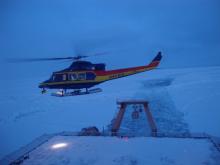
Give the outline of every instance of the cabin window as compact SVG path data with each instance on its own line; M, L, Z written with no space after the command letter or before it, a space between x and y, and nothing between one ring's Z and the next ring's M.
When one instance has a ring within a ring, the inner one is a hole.
M67 79L67 78L66 74L63 74L63 81L66 81Z
M85 73L81 73L79 74L78 75L78 80L85 80L86 78L86 74Z
M94 80L96 76L95 74L91 72L87 72L86 75L86 80Z
M77 75L75 74L69 74L69 80L77 80Z

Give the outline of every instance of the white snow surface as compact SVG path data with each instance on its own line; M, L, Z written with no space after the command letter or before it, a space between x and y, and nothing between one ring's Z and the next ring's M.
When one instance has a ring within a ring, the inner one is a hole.
M53 138L29 154L29 158L22 163L25 165L55 164L64 165L72 164L85 165L101 165L105 164L112 165L144 165L148 164L157 165L163 164L164 165L199 165L204 164L217 165L219 160L216 156L219 154L213 147L211 143L206 140L184 139L160 138L127 138L103 137L72 137L58 136ZM56 145L57 146L64 146L59 148L52 147Z
M37 84L48 77L33 77L28 79L16 80L1 80L5 88L1 91L0 102L1 111L0 120L0 158L26 144L44 133L54 133L64 131L78 131L87 126L96 126L100 129L107 126L117 111L116 100L133 98L138 99L147 99L150 104L150 109L155 119L160 132L165 132L169 131L173 133L184 132L204 132L216 136L220 136L220 107L219 103L220 93L220 67L203 67L205 68L172 69L159 69L128 77L107 82L99 86L104 92L90 95L61 98L53 97L48 94L42 95L37 87ZM160 152L160 157L166 154L166 150L170 150L169 141L162 148L154 144L153 139L147 142L152 147L146 146L146 150L142 151L142 156L145 151L150 154L148 158L155 157L154 152L150 153L149 152L154 149ZM172 143L172 147L180 147L188 144L179 143L181 140ZM140 147L145 140L136 141ZM98 145L102 146L102 137ZM111 139L109 142L103 140L103 143L111 143ZM147 160L147 158L140 158L141 161ZM119 144L118 150L122 145L127 143ZM125 156L125 159L118 161L127 161ZM180 160L186 159L183 156ZM188 142L192 145L192 140ZM191 147L192 153L194 147Z

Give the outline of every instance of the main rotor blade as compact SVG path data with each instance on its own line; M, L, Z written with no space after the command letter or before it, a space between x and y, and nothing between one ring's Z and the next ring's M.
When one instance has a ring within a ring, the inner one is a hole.
M64 60L69 60L67 59L72 60L76 58L74 57L66 57L62 58L17 58L7 59L7 62L13 62L11 63L22 62L32 62L45 61L49 61Z
M66 60L78 60L89 57L95 56L99 56L107 54L109 52L100 52L102 53L97 53L89 55L82 55L78 54L77 56L67 57L50 58L12 58L6 59L7 62L14 63L32 62L45 61L51 61Z
M83 55L79 55L72 58L74 60L79 60L83 58L87 58L88 56Z
M109 54L109 52L98 52L100 53L95 53L90 55L91 57L94 56L100 56Z

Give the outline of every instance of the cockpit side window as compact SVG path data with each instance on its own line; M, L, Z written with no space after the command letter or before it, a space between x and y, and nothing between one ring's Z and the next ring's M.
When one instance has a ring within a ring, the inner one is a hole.
M55 75L52 75L51 79L53 80L51 81L55 81Z
M59 81L63 81L63 75L61 74L53 74L52 77L52 81L59 82Z

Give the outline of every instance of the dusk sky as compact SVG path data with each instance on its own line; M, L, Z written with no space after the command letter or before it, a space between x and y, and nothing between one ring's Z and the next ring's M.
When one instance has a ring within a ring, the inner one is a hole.
M94 57L87 59L96 62L106 62L109 69L120 68L139 65L143 65L149 62L159 50L163 52L164 58L161 67L165 68L172 67L182 67L207 66L220 65L220 0L187 0L183 1L169 0L151 0L147 1L143 0L114 0L110 1L92 0L83 1L81 0L21 0L17 1L11 0L2 0L1 5L0 29L1 37L0 51L1 57L1 69L9 68L8 72L16 71L18 76L45 76L54 71L67 67L71 62L49 62L25 64L9 64L4 61L8 58L27 58L58 57L74 56L78 53L85 54L92 54L102 52L108 52L105 56L99 57Z

